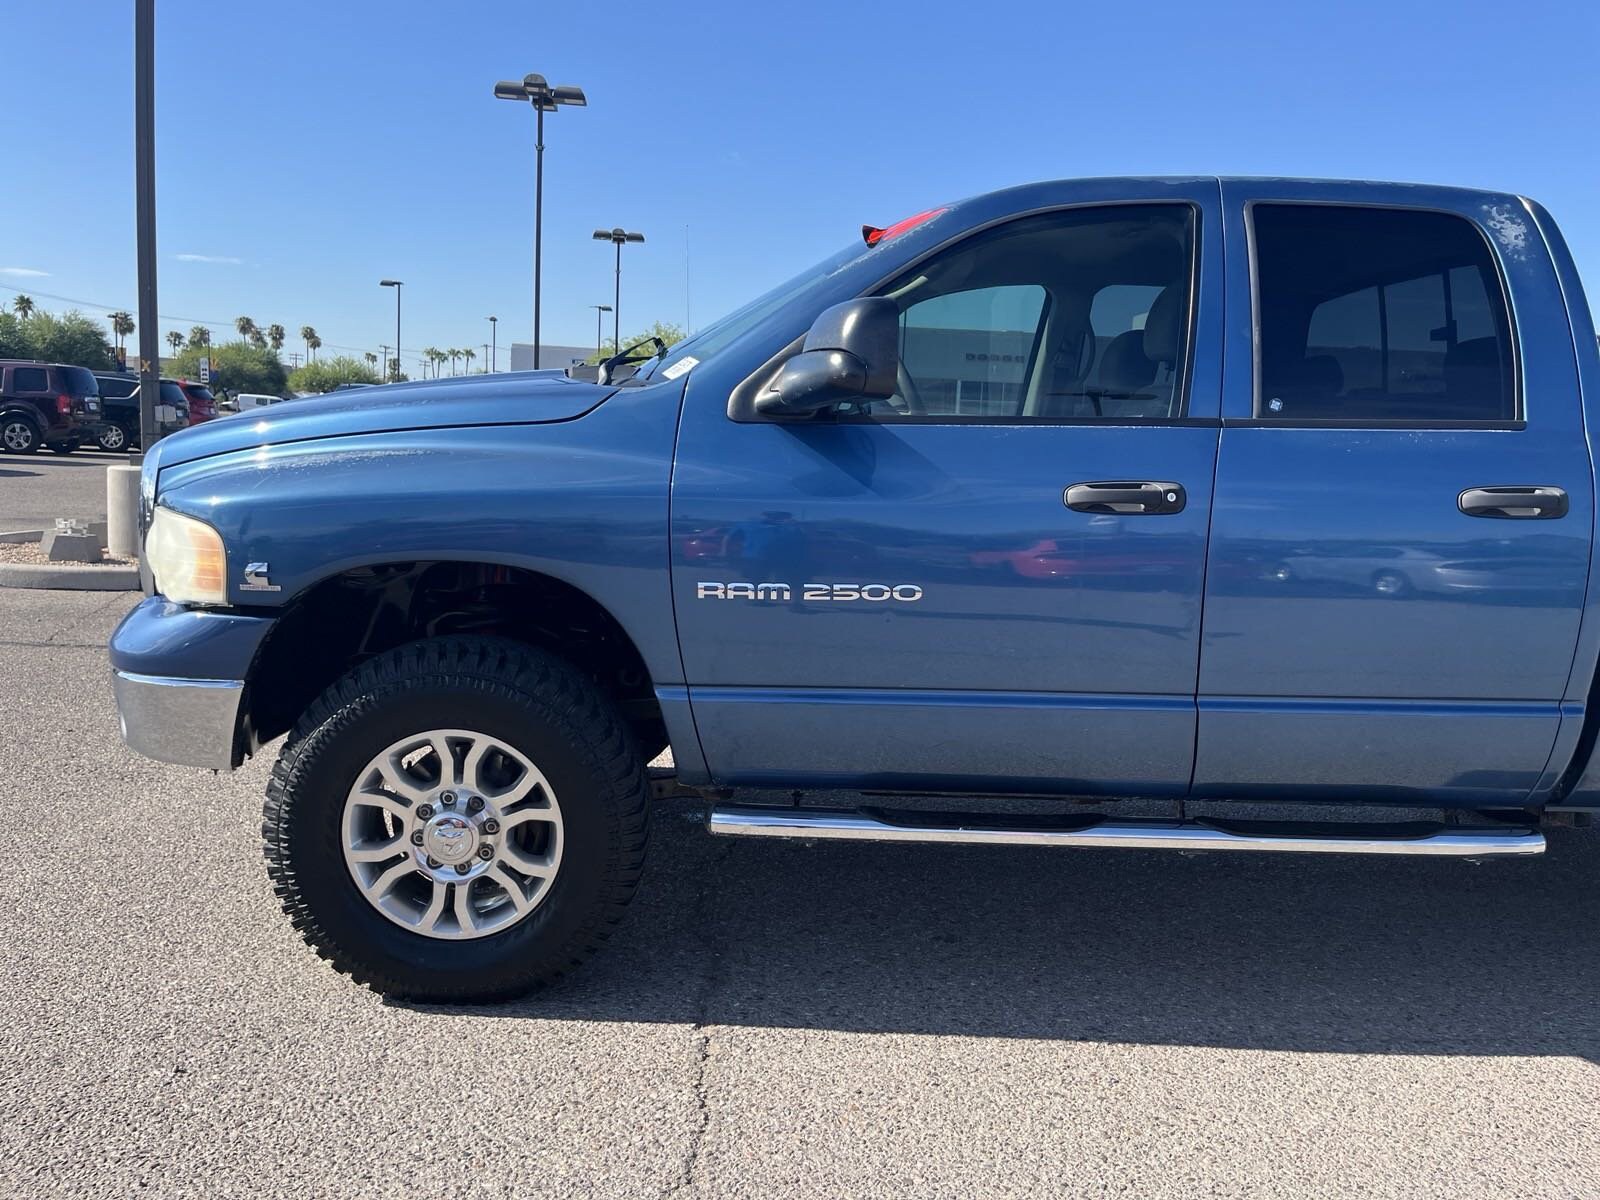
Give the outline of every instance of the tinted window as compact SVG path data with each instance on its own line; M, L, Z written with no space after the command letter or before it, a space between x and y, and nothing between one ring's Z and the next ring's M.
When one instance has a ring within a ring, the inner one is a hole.
M204 403L210 403L214 402L214 395L208 388L203 386L190 385L185 389L188 396L192 399L196 399Z
M99 391L102 396L119 399L131 396L137 390L138 384L136 380L113 377L105 378L97 377Z
M176 384L162 381L159 386L160 403L187 408L188 402L183 390Z
M1252 208L1259 322L1257 415L1269 419L1362 422L1509 421L1517 416L1514 364L1506 302L1487 242L1470 222L1448 214L1341 206L1260 204Z
M916 267L885 290L901 307L901 385L894 399L860 406L875 419L945 421L975 418L1004 421L1079 419L1142 420L1182 415L1193 257L1192 208L1169 204L1080 209L1019 220L976 235Z
M12 388L18 392L43 392L49 390L48 369L40 367L15 367L12 373Z
M98 395L98 383L92 372L82 367L67 366L57 368L62 377L65 388L71 394L78 397Z

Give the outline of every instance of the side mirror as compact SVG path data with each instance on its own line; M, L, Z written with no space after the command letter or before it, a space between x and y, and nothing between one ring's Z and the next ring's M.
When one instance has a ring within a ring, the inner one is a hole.
M763 415L804 415L847 401L885 399L896 393L898 370L899 307L887 297L858 298L832 306L819 315L804 339L801 352L785 362L769 389L757 396L754 408Z

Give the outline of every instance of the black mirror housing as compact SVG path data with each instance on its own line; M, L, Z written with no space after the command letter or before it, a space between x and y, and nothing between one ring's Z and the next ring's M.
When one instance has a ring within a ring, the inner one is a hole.
M804 339L801 352L785 362L769 389L756 398L755 410L766 415L798 415L811 413L846 401L884 399L896 394L898 370L899 308L891 298L866 296L829 307L818 316Z

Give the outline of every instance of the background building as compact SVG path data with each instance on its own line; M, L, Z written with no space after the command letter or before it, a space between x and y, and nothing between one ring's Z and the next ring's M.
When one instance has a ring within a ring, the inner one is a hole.
M540 355L540 369L562 368L585 361L593 352L593 348L558 345L542 344ZM510 347L509 371L533 370L534 348L531 343L513 342Z

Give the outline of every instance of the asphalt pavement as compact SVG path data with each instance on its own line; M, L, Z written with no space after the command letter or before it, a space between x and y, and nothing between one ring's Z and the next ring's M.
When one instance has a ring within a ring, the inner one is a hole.
M301 944L272 899L257 846L264 759L231 776L152 764L120 746L102 644L130 596L0 591L0 766L6 818L0 904L10 926L0 944L0 1192L33 1196L966 1196L1581 1197L1600 1193L1600 835L1557 830L1543 859L1474 865L1447 861L743 842L711 839L687 802L658 809L645 882L626 923L604 953L553 990L518 1004L471 1010L389 1004L338 976Z
M96 520L104 519L106 511L105 467L129 462L129 456L81 449L67 456L43 450L33 455L0 454L0 532L52 528L57 517Z

